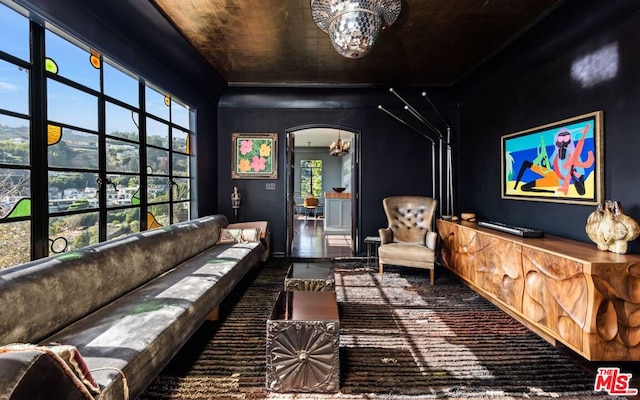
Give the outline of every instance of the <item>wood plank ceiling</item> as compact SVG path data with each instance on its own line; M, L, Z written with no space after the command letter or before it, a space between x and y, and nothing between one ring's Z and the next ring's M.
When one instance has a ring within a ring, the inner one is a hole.
M381 33L371 53L361 59L348 59L341 56L333 49L328 36L318 28L312 20L309 0L150 0L212 66L232 85L300 85L304 86L351 85L450 85L458 81L518 36L559 4L563 0L402 0L402 10L397 21Z

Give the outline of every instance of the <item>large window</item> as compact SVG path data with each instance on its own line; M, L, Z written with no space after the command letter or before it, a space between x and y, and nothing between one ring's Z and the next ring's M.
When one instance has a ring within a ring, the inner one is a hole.
M316 197L322 197L322 160L301 160L301 177L300 185L302 197L308 197L311 193Z
M32 189L31 185L33 172L31 166L31 120L29 112L29 88L31 74L29 20L13 10L0 4L0 223L0 268L31 260L31 238L32 228L31 207Z
M138 76L86 44L47 24L43 26L29 21L27 11L2 4L0 0L0 268L67 251L142 230L156 228L191 218L192 159L190 148L194 110L162 89Z

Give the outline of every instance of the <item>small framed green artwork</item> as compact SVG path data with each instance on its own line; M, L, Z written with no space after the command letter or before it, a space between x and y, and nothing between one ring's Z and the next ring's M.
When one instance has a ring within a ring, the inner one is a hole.
M273 133L263 134L232 133L232 179L277 179L277 134Z
M602 111L596 111L531 129L503 136L502 141L502 198L519 200L542 201L588 205L600 204L604 196L603 134Z

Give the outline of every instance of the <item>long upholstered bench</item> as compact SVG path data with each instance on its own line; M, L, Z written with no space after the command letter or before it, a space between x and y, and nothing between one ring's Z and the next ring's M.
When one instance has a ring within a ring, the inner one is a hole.
M215 215L131 235L71 252L35 261L0 271L0 347L0 399L83 399L87 398L114 399L137 398L252 267L257 265L267 249L265 243L258 240L224 244L217 243L229 222L224 215ZM65 351L51 354L51 342L63 345ZM65 356L69 349L74 353L69 358Z

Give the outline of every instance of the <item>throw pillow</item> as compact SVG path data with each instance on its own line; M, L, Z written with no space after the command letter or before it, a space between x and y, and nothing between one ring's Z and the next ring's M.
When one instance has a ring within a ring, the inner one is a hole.
M258 228L231 229L226 228L222 228L219 239L217 244L231 244L238 243L257 242L259 241L260 229Z
M222 228L220 234L220 236L217 242L217 244L230 244L237 243L238 241L238 237L240 236L241 230L239 229L230 229Z
M241 234L241 241L244 242L258 242L260 239L260 228L243 228Z

